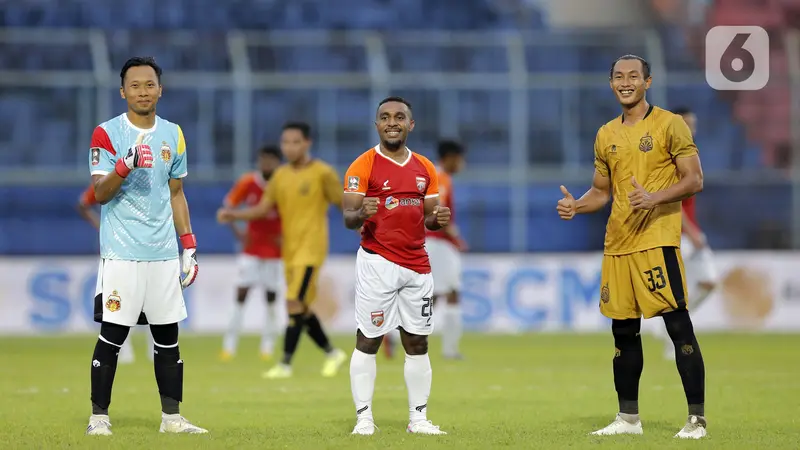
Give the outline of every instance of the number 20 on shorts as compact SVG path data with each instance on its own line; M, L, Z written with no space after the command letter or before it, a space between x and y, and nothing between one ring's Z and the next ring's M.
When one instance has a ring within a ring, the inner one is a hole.
M757 26L717 26L707 31L705 43L705 74L706 80L710 87L716 90L739 91L748 91L759 90L765 87L769 80L770 72L770 60L769 37L765 29Z

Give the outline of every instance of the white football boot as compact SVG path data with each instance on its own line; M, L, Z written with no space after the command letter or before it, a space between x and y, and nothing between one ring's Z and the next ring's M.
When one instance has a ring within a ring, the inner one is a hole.
M359 420L353 430L351 434L356 435L373 435L378 429L372 420L367 419L365 420Z
M111 424L108 415L91 415L89 421L86 431L85 435L103 435L107 436L112 435L111 428Z
M640 419L636 423L632 423L625 420L618 414L613 422L607 426L599 430L589 433L592 435L604 435L602 436L611 435L628 434L643 435L643 429Z
M159 432L164 433L180 433L201 434L208 433L208 430L196 426L192 424L185 418L178 414L162 414L162 421L160 427Z
M444 431L440 430L439 426L433 425L430 420L424 420L411 423L407 426L407 432L409 433L429 435L445 435L448 434Z
M686 424L674 437L685 439L701 439L707 435L705 418L694 415L691 415Z

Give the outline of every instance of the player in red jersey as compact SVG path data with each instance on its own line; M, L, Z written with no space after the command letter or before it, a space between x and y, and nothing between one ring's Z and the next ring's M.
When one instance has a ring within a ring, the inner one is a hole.
M90 183L89 185L80 196L76 208L79 214L97 230L100 228L100 218L95 209L95 207L99 204L95 196L94 184ZM118 358L118 364L130 364L135 362L135 354L130 336L129 336L120 348ZM153 360L153 351L152 338L149 331L145 333L147 337L148 356L151 361Z
M263 330L260 351L263 359L269 360L273 352L275 337L279 330L276 322L279 315L276 301L277 295L282 285L281 246L281 222L276 208L273 208L266 217L248 222L247 229L239 228L235 223L231 223L231 227L237 239L242 245L242 251L238 258L238 274L236 303L231 316L228 329L223 339L223 350L221 356L222 361L229 360L235 356L242 324L245 301L251 287L260 286L265 290L268 313L267 322ZM258 204L273 173L281 165L281 154L279 148L272 146L265 146L259 151L258 170L247 173L240 178L225 198L224 207L233 208L243 205L250 207Z
M428 231L426 246L429 254L434 284L434 306L442 318L442 344L443 356L447 359L461 359L459 344L462 332L462 316L459 301L459 292L461 288L461 252L466 250L467 246L454 222L452 176L461 171L465 163L464 156L464 147L458 142L447 140L438 143L438 157L437 172L439 181L440 205L449 207L451 211L451 219L449 224L440 230Z
M345 176L343 205L346 228L356 230L363 226L361 245L357 254L355 300L356 320L358 326L356 344L350 363L351 388L358 420L352 434L371 435L375 432L372 408L372 400L376 375L376 356L385 334L399 326L405 354L404 375L408 392L410 418L407 432L436 435L447 434L427 419L426 410L431 388L432 372L428 351L428 338L434 327L432 312L433 280L425 244L425 228L437 230L447 226L450 218L450 209L439 205L439 185L435 167L428 159L412 152L405 145L408 134L414 127L410 104L400 97L389 97L379 103L375 124L381 143L364 153L353 162Z
M704 300L706 300L716 287L717 283L717 272L712 251L708 245L706 238L697 221L695 208L696 195L682 200L682 222L681 253L684 259L689 297L689 302L696 310ZM689 108L681 107L673 110L675 114L681 115L694 137L697 130L697 117ZM661 332L660 336L665 343L665 358L674 359L675 355L674 345L666 332Z

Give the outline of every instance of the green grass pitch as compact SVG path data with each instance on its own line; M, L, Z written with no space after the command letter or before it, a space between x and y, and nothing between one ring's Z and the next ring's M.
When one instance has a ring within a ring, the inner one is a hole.
M350 449L413 448L490 449L494 448L557 449L565 448L612 449L622 448L800 449L800 335L734 335L700 334L699 339L706 362L707 378L706 410L710 435L705 441L682 441L672 438L686 420L685 400L674 363L661 360L661 344L645 336L645 368L640 387L640 407L645 436L593 437L586 434L611 422L617 409L611 367L614 346L610 334L530 334L503 336L468 334L462 342L466 360L452 363L438 358L439 339L432 338L433 386L428 416L450 434L446 436L409 436L405 431L408 415L401 357L390 361L379 355L374 410L380 432L373 437L351 436L354 418L347 365L336 378L324 379L319 374L323 356L305 336L296 357L294 379L275 381L262 380L259 374L268 366L258 359L256 337L244 337L237 359L226 363L218 362L219 337L186 335L180 340L185 369L183 414L197 425L210 429L208 435L159 435L160 410L151 363L144 357L142 333L133 334L138 358L134 364L118 367L110 415L115 435L87 437L84 432L90 412L89 375L94 336L0 339L0 420L0 447L7 449L61 449L65 448L150 449ZM353 338L339 336L335 342L349 353L352 349Z

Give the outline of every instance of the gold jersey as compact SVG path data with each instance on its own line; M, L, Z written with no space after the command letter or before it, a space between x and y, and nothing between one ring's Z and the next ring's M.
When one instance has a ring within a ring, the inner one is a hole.
M612 189L612 209L606 229L604 254L609 255L623 255L660 247L680 247L681 233L681 202L660 205L650 210L636 210L631 207L628 195L634 188L631 181L632 177L649 192L661 191L678 182L679 178L675 159L697 155L697 149L689 129L682 117L652 105L643 120L632 126L624 125L622 115L604 125L598 131L594 147L596 173L610 178Z
M261 202L268 201L277 206L282 228L282 255L285 266L320 266L327 257L329 245L329 236L327 212L330 204L341 205L343 196L339 176L331 166L319 160L313 160L303 167L297 168L287 165L283 165L277 169L271 178Z

